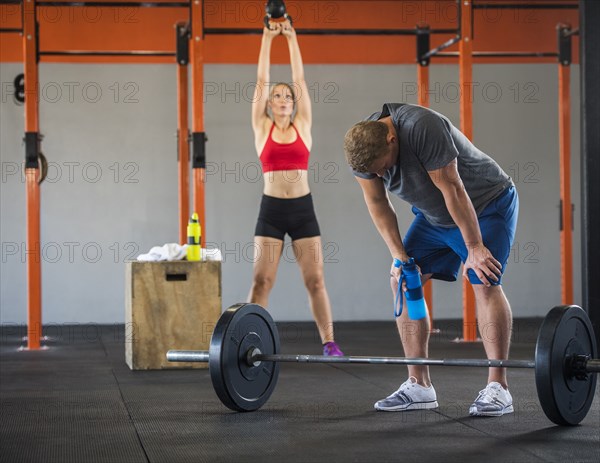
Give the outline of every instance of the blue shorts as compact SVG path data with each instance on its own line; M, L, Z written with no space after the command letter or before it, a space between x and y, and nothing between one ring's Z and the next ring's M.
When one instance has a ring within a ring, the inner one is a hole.
M404 240L404 246L409 256L414 258L421 269L422 274L432 274L432 278L447 281L456 281L461 262L464 263L469 254L460 231L458 227L445 228L432 225L426 219L421 211L413 206L413 212L416 216L407 233ZM501 264L503 274L513 243L516 229L519 206L518 195L514 186L510 186L505 190L480 213L478 218L484 244ZM468 272L469 279L472 284L483 284L470 268ZM498 281L491 284L501 284L501 277Z

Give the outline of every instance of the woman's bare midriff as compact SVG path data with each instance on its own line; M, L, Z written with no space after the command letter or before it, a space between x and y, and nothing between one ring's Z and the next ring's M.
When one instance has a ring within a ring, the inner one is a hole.
M268 196L287 199L297 198L308 195L310 192L308 181L308 172L305 170L287 170L283 171L272 171L263 174L264 182L264 188L263 193Z

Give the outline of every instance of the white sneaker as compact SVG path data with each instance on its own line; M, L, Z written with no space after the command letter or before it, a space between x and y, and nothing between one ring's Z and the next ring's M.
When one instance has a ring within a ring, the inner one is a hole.
M505 414L514 412L513 405L513 400L509 391L505 389L497 382L491 382L486 387L486 388L480 391L478 396L470 407L469 412L470 416L501 416Z
M401 385L399 389L385 399L380 400L373 405L376 410L387 411L403 411L423 409L432 409L438 407L437 397L433 385L427 388L418 384L416 378L411 376L408 380Z

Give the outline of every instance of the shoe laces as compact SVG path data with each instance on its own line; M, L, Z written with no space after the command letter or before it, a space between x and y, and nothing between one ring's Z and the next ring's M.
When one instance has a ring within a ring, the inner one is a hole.
M407 390L408 389L414 388L418 384L417 379L413 376L410 377L400 386L397 391L396 391L388 397L392 397L401 393Z
M328 356L333 355L331 354L343 355L342 351L339 348L339 347L335 341L331 341L324 344L324 354Z
M503 390L502 386L497 383L490 383L484 389L480 391L476 401L481 401L490 402L500 394L501 390ZM482 400L486 398L488 400Z

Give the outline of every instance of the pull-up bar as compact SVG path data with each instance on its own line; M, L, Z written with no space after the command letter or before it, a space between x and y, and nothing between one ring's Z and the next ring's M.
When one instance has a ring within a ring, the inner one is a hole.
M97 2L90 1L70 2L46 1L42 0L36 2L37 6L47 6L62 7L66 6L87 7L128 7L135 8L133 7L147 8L156 7L179 8L186 8L190 6L190 2Z
M529 52L489 51L472 52L472 57L485 58L506 58L510 57L521 58L536 58L557 57L560 55L556 52ZM433 56L438 57L443 57L447 58L452 57L459 57L461 53L457 52L445 52L441 53L438 53Z
M57 7L68 6L110 7L136 7L145 8L154 7L177 8L185 8L190 6L189 2L120 2L116 1L112 2L85 1L77 2L73 2L47 1L41 0L36 2L38 6L53 6ZM545 9L549 10L556 9L577 9L578 5L575 3L514 3L479 3L473 2L473 9ZM21 0L8 0L2 2L16 4L21 3Z
M473 2L473 9L544 9L548 10L557 9L578 9L578 4L574 3L569 4L563 3L564 4L554 3L485 3L481 3Z
M176 56L176 52L150 51L141 50L127 51L95 51L73 50L66 50L62 51L42 51L38 52L38 56L172 56Z
M407 36L412 36L417 34L417 29L328 29L307 29L297 28L295 32L299 35L362 35ZM205 28L203 32L207 35L228 35L251 34L263 34L262 29L248 28ZM428 32L435 34L456 34L460 31L456 29L433 29Z

